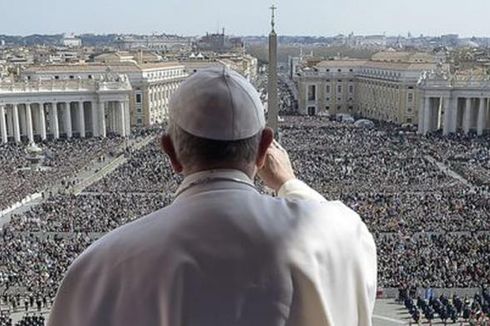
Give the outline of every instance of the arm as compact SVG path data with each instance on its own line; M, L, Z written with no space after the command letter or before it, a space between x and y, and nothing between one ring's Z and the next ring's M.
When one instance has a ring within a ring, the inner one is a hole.
M326 202L326 200L323 196L303 182L297 179L292 179L287 181L281 186L277 192L278 196L284 198L288 199L309 200L315 200L323 202Z

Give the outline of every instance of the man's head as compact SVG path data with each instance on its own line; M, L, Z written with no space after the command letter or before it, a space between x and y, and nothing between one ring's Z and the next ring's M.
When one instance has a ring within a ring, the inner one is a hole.
M162 137L161 143L164 150L170 158L175 171L187 175L198 171L221 168L228 168L239 169L253 177L259 168L263 165L266 151L273 139L273 133L271 129L265 127L265 119L262 105L257 92L250 83L237 73L225 68L214 68L200 71L191 76L181 85L172 98L170 104L169 125L167 134Z

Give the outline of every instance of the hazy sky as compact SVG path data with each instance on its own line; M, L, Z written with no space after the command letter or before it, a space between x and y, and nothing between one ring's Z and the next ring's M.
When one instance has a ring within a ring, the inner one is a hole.
M102 33L142 33L163 32L187 35L203 35L206 31L215 32L219 27L226 27L227 34L244 35L265 35L269 32L270 0L76 0L0 0L0 34L23 35L37 33L87 32ZM373 34L406 35L409 30L414 34L437 35L445 33L457 33L464 36L490 36L490 0L312 0L277 0L277 32L283 35L334 35L340 33Z

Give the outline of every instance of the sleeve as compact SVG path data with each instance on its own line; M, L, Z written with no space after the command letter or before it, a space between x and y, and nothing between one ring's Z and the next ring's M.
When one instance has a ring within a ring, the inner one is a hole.
M289 199L308 200L313 200L323 202L328 202L323 196L300 180L296 179L292 179L284 183L281 187L278 192L278 197Z
M377 254L376 245L372 234L368 231L367 227L363 224L362 232L360 238L361 246L364 250L362 257L364 264L364 271L366 274L366 284L369 303L369 307L370 313L372 316L376 299L377 289Z

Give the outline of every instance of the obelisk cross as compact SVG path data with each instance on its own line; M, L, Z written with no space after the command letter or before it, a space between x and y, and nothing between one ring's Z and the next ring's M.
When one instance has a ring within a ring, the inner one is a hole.
M278 8L273 4L270 8L272 12L272 18L271 20L272 30L274 30L275 24L275 10Z

